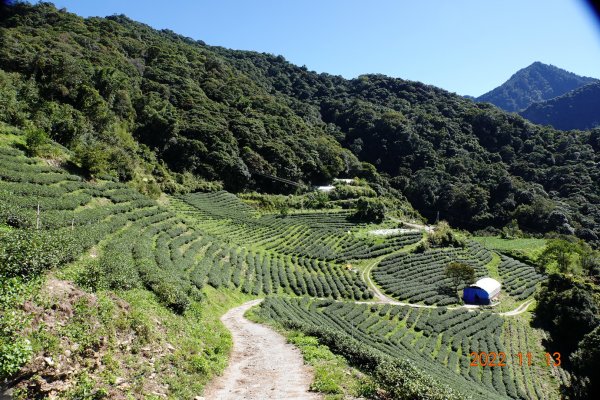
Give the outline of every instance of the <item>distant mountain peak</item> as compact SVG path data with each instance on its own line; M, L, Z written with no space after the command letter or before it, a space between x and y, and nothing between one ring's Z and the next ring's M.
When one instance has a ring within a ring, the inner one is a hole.
M523 110L534 103L551 99L562 95L570 91L591 83L598 81L597 79L578 75L555 66L543 63L539 61L535 61L529 66L519 70L508 79L505 83L489 92L475 99L481 102L489 102L507 111L515 112Z
M519 113L524 117L537 124L551 125L557 129L565 130L576 129L589 129L600 126L600 81L583 86L553 99L532 104L525 110Z

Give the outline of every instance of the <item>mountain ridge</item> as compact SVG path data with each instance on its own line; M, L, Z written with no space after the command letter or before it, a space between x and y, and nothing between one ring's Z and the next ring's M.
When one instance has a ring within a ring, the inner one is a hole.
M509 112L517 112L523 110L533 103L554 98L592 82L597 82L598 79L589 77L581 76L549 64L536 61L530 65L515 72L508 80L498 87L476 98L480 102L489 102Z
M557 129L563 130L580 129L580 130L591 129L600 126L600 82L594 82L568 92L562 95L546 101L534 103L519 113L524 117L535 123L545 125L550 125Z

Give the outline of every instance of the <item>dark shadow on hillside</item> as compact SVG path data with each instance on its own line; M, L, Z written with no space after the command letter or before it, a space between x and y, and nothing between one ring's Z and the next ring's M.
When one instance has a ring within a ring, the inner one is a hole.
M436 292L441 295L445 295L449 297L457 299L457 301L459 300L456 295L456 294L453 289L446 285L437 285L436 288Z

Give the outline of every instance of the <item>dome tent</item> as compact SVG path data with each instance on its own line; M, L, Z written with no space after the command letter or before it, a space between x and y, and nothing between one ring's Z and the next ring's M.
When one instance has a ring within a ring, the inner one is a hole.
M491 301L499 295L501 287L500 283L494 279L487 277L480 279L474 284L464 288L463 293L463 299L465 303L474 304L490 304Z

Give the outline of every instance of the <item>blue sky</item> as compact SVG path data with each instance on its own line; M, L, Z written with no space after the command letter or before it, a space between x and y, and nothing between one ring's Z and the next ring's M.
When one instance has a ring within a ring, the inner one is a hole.
M581 0L295 0L207 0L133 1L111 0L97 1L57 0L55 4L83 16L104 16L121 13L159 29L166 28L212 45L279 54L295 64L305 65L311 70L341 75L350 78L366 73L378 73L432 84L460 94L480 95L503 83L516 71L536 61L552 64L578 74L600 78L600 24Z

